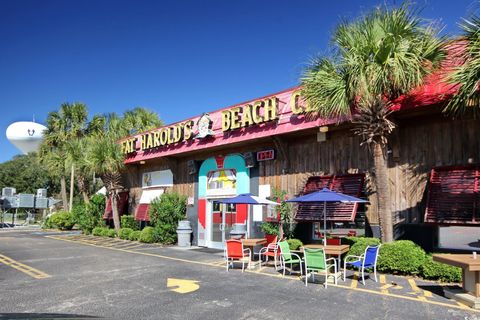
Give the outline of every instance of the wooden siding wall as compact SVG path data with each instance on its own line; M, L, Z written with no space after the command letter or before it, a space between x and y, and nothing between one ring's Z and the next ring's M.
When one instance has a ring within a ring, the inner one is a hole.
M426 193L429 171L435 166L468 164L469 160L474 163L480 163L480 120L453 120L439 116L426 119L419 119L397 120L398 127L390 138L388 159L389 163L388 175L390 184L391 206L395 222L420 222L425 209ZM290 158L290 165L282 176L285 159L280 159L274 162L266 162L260 163L260 184L269 184L275 187L288 190L289 194L294 195L301 192L308 177L312 175L317 175L367 172L366 194L369 198L371 203L367 208L367 218L372 225L378 223L376 211L376 198L371 176L368 174L373 163L368 153L368 149L360 146L360 139L347 130L329 132L327 141L318 143L313 137L295 140L303 142L286 142L286 153Z
M373 164L367 148L360 146L360 139L352 134L351 130L347 128L340 130L332 129L327 135L327 142L316 142L316 131L295 135L275 138L275 140L256 141L244 146L200 153L182 158L154 160L144 165L129 165L127 175L132 194L138 203L141 185L141 176L142 172L171 168L174 173L174 190L193 197L195 192L194 183L197 175L188 175L187 161L191 159L202 160L220 153L225 154L250 151L257 151L267 148L276 148L277 160L259 163L259 184L269 184L273 187L285 190L292 196L297 195L301 192L309 176L365 172L367 177L365 192L371 203L367 208L366 216L370 224L377 224L376 203L375 191L372 185L369 173ZM438 116L427 116L395 121L399 125L390 139L388 159L389 163L389 175L392 211L396 222L420 222L425 209L426 187L430 170L433 166L466 164L470 161L480 163L480 120L453 120Z

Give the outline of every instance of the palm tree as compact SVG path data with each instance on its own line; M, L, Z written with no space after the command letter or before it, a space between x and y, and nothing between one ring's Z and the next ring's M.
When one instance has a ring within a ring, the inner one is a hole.
M301 80L303 85L302 94L310 109L322 117L335 118L339 121L350 118L354 124L354 133L360 136L362 140L361 144L368 146L373 156L374 164L373 176L377 195L377 209L381 230L382 240L388 242L393 240L393 227L388 188L386 149L389 134L396 128L390 114L391 101L422 84L424 77L436 68L443 57L442 41L434 24L427 24L406 6L395 8L377 8L360 19L352 22L343 22L336 29L333 36L333 54L329 57L323 57L315 60L307 69Z
M88 139L83 137L81 138L73 139L67 142L65 146L67 167L72 168L72 172L75 172L75 176L77 184L78 189L82 196L85 203L89 203L89 184L88 179L93 173L88 165L86 152L88 144ZM73 191L73 186L71 186L71 195Z
M85 105L81 103L63 103L58 111L50 112L47 118L47 129L45 133L44 138L41 155L44 159L49 159L49 153L54 153L62 156L66 164L68 151L66 146L69 141L80 138L84 135L88 113ZM74 170L74 163L71 161L70 201L68 206L66 191L66 173L65 166L55 166L59 171L55 174L60 177L61 185L61 194L64 210L68 210L72 206L73 196Z
M62 203L64 210L68 210L67 203L66 181L65 176L66 169L65 166L65 155L61 149L57 149L51 150L47 145L42 145L39 151L39 158L40 162L46 169L51 179L60 179L60 191L62 199Z
M129 131L129 135L138 133L138 132L151 129L157 128L163 125L163 123L160 119L156 113L142 107L138 107L134 109L125 112L123 118L125 122L126 127Z
M100 176L107 190L107 194L110 198L112 202L112 211L114 226L117 231L120 227L120 221L117 203L119 191L123 189L122 176L122 172L124 168L124 162L125 158L118 140L133 133L149 130L158 127L162 123L157 114L146 110L142 108L137 108L133 110L125 112L124 117L119 117L115 114L109 114L104 116L103 125L103 131L95 134L88 138L90 141L87 151L87 161L88 165L94 172Z
M464 114L470 111L477 113L480 111L480 60L480 16L474 16L469 20L464 20L461 26L463 33L462 39L465 44L465 49L463 53L463 57L464 63L453 71L448 78L449 82L455 84L459 84L459 88L457 92L448 103L445 110L454 114Z
M120 221L117 202L118 200L118 193L123 187L121 174L124 167L124 156L121 150L121 146L118 142L118 138L116 133L108 132L100 133L89 137L90 143L90 147L87 152L87 162L91 169L100 176L107 191L107 196L111 199L114 224L116 230L120 229Z

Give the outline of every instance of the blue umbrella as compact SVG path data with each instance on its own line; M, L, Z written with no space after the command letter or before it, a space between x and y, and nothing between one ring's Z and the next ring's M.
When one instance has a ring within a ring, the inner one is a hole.
M245 194L241 194L236 196L232 198L216 200L215 201L220 203L231 204L240 204L261 205L279 205L277 202L271 201L267 199L252 195L251 193L247 193Z
M326 206L327 202L357 203L367 203L368 201L333 191L327 188L322 188L324 189L314 192L295 198L287 200L286 202L309 203L313 203L324 202L323 216L324 214L324 245L326 245Z
M246 194L241 194L236 196L232 198L215 200L215 201L219 203L230 204L239 204L260 205L279 205L279 203L263 198L256 196L255 196L250 193L244 193Z

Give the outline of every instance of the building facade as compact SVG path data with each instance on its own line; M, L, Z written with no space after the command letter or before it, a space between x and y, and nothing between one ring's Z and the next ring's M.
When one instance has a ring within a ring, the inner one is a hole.
M271 213L268 209L220 205L215 200L245 193L269 197L274 189L283 190L294 196L326 186L342 192L367 198L371 204L363 206L329 208L329 220L365 224L366 233L379 237L379 226L374 185L370 182L373 163L367 148L360 146L360 138L353 134L350 119L322 119L309 115L308 108L300 97L300 88L296 87L202 115L127 138L122 141L126 167L125 181L130 193L129 208L138 220L148 221L148 206L151 200L169 189L188 196L187 216L194 227L193 244L220 249L234 226L244 226L249 236L261 235L260 225ZM477 181L473 183L473 204L462 212L463 220L426 217L428 203L435 200L428 193L432 168L453 166L475 171L480 161L479 119L452 119L442 114L441 109L445 88L438 85L426 85L408 99L403 98L396 102L392 116L397 126L389 141L388 152L391 210L394 217L396 237L424 235L433 247L438 245L438 225L462 225L475 226L480 219L480 204ZM314 223L316 207L297 208L302 219L298 229L305 241L314 240L318 226Z

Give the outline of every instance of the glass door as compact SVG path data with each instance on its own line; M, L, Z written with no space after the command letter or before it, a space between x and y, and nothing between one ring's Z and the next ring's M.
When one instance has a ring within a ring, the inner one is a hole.
M224 223L223 233L223 237L224 241L231 238L230 232L232 231L233 227L233 226L236 222L236 205L234 204L224 204L224 219L223 223Z
M211 248L212 247L222 248L223 238L223 221L224 217L223 210L223 206L224 205L212 200L211 211L210 237L211 244Z
M212 200L210 205L211 211L209 227L210 244L207 246L214 248L223 248L225 240L230 238L230 233L233 227L233 224L236 223L236 204L222 204Z

